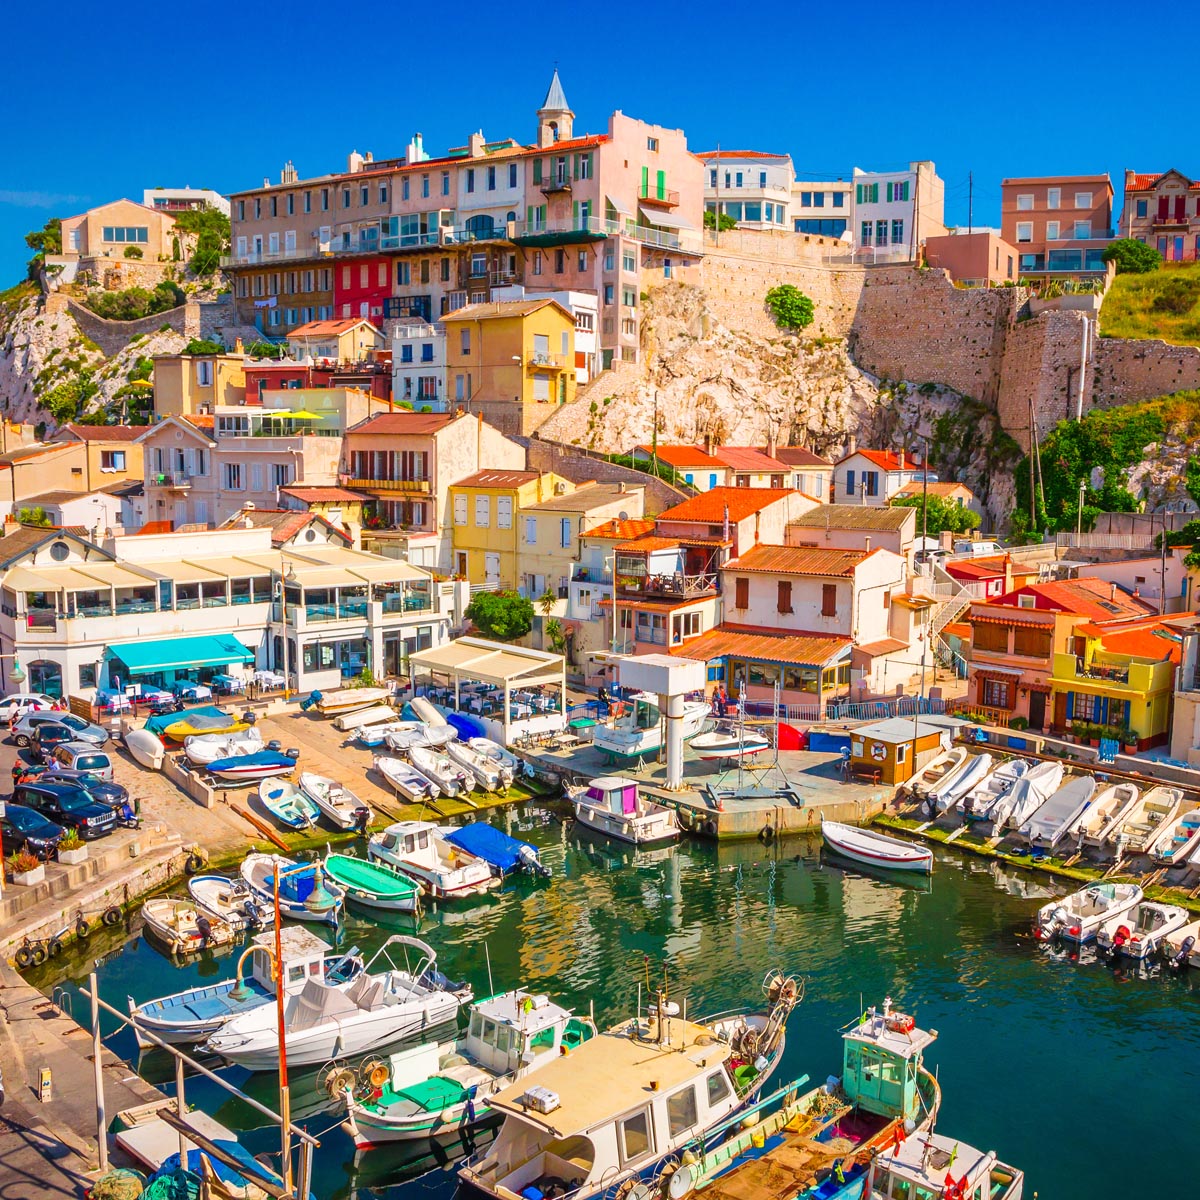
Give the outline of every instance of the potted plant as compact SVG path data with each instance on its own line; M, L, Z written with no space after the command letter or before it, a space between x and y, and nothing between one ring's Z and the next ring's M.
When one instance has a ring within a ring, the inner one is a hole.
M14 884L22 886L33 886L42 882L45 877L45 869L43 863L34 855L26 851L19 851L10 855L7 861L12 875L12 880Z
M1120 739L1122 743L1124 751L1127 755L1136 754L1139 748L1138 743L1138 735L1131 727L1127 726L1122 729Z
M88 859L88 850L86 845L80 837L76 829L72 828L67 830L57 846L57 858L60 863L66 865L73 865Z

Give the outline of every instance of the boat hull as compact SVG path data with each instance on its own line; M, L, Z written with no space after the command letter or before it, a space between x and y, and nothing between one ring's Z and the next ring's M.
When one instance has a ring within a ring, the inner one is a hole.
M139 729L130 731L125 737L125 745L130 754L138 764L152 770L162 770L165 754L165 748L161 740L148 730Z
M649 847L665 845L678 840L681 834L677 818L666 809L663 820L651 822L644 817L631 820L577 801L575 805L575 817L580 826L605 837L639 847Z
M864 865L896 871L931 873L933 865L933 852L927 848L912 846L894 839L825 821L822 825L822 835L827 845L842 856Z
M237 981L229 980L222 983L181 993L139 1006L130 1001L130 1013L135 1019L135 1030L139 1046L146 1047L155 1044L141 1035L143 1030L153 1034L162 1041L175 1045L184 1045L206 1040L231 1019L273 1000L273 995L252 980L247 983L248 997L239 1003L229 997Z

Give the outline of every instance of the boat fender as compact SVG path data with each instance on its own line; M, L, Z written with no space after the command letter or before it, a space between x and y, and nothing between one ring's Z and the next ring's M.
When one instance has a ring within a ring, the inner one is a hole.
M205 864L203 856L197 852L192 852L188 857L185 863L185 870L188 875L193 875L202 870Z
M708 836L715 836L717 831L716 822L710 819L704 823L703 832Z
M27 945L23 945L15 951L14 959L19 968L26 969L34 965L34 957L33 950Z
M74 932L77 939L82 940L86 940L90 935L91 930L86 920L81 915L76 921L74 927Z
M104 925L110 927L117 925L121 920L121 910L115 905L104 910L101 918Z
M775 829L768 823L763 826L758 835L759 840L765 843L772 841L775 836Z
M56 935L50 939L47 945L47 952L50 958L56 957L63 951L63 943L60 937Z

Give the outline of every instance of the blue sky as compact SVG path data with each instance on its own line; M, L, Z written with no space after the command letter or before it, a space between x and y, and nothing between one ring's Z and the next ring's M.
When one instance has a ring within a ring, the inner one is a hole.
M277 176L289 158L303 177L341 168L351 149L396 156L418 129L432 154L463 143L472 130L529 141L556 57L578 132L601 132L612 109L686 130L693 149L746 148L791 152L800 177L837 178L854 168L893 170L913 159L932 158L946 183L946 220L966 223L968 171L975 172L975 224L999 224L999 180L1006 175L1111 172L1119 192L1122 169L1200 171L1178 121L1154 121L1141 105L1114 105L1099 58L1087 58L1131 13L1105 0L1091 6L1077 33L1063 17L1048 28L1044 8L1026 2L964 6L931 2L912 8L870 0L845 8L805 4L754 10L730 2L644 3L610 23L595 5L529 12L471 2L438 9L340 8L311 0L215 6L128 3L100 10L79 0L63 0L50 24L43 12L21 4L5 18L5 150L0 163L0 288L18 280L29 255L22 236L47 220L155 186L208 186L227 193ZM136 32L131 59L123 60L121 25ZM94 41L74 36L76 25L93 30Z

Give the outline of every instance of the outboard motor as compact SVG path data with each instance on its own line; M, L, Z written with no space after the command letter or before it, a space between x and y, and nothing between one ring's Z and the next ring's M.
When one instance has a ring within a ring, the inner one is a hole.
M370 809L365 806L361 806L355 809L353 817L353 827L356 833L360 836L366 835L371 815Z
M551 868L543 863L535 850L527 846L523 846L518 853L522 866L527 872L539 875L545 878L551 878Z
M1183 941L1179 950L1169 961L1169 965L1174 969L1179 969L1186 965L1196 942L1195 936L1188 936Z
M207 946L212 934L212 926L210 921L205 915L198 915L196 923L198 931L201 937L202 945Z
M1130 940L1131 934L1130 928L1127 925L1123 924L1116 930L1112 940L1112 950L1116 950L1122 947Z
M248 925L255 930L261 930L265 924L264 914L256 902L250 898L245 898L241 904L241 911L246 918Z

